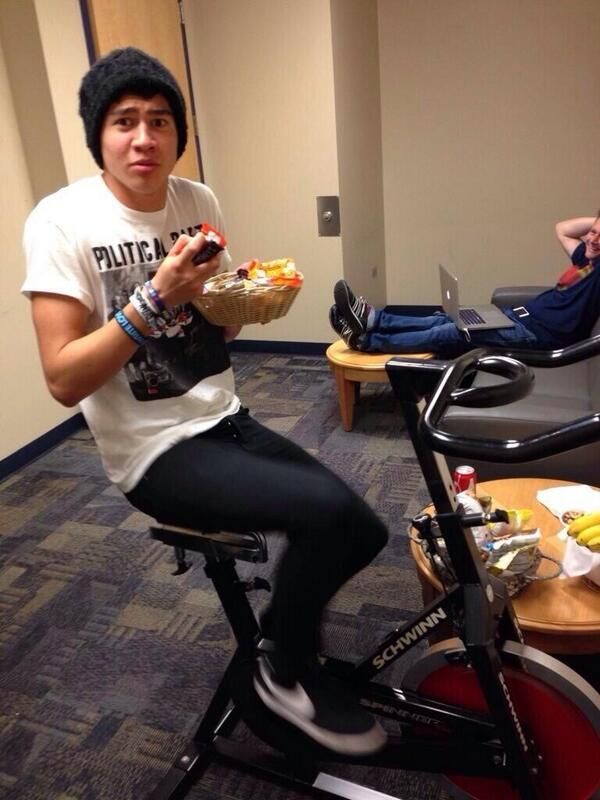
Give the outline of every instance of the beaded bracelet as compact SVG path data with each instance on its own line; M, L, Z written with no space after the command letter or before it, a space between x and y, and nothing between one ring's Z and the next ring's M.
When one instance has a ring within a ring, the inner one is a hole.
M114 316L114 318L118 324L122 329L136 344L141 345L145 344L146 339L143 335L126 317L121 310L117 310Z

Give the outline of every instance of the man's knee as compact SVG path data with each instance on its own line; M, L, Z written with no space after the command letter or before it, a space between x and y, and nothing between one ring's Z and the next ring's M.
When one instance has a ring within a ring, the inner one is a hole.
M356 545L368 555L369 559L373 558L386 546L389 536L387 528L368 504L347 486L347 493L338 510L338 528L343 536L347 538L350 534L354 538Z
M369 509L371 513L366 516L363 527L357 531L359 537L363 538L363 544L368 549L371 560L387 545L389 538L389 533L387 528L381 520Z
M318 482L313 481L311 487L307 485L304 500L299 503L294 516L298 524L308 533L320 537L324 537L337 546L344 547L351 543L373 557L385 546L388 540L388 529L365 501L343 481L333 473L324 472L319 477Z

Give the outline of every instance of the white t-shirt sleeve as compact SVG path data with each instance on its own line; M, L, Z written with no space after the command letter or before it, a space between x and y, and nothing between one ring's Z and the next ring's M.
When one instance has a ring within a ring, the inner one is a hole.
M49 219L39 207L31 212L25 224L23 242L26 261L26 279L21 289L22 293L30 299L32 292L40 292L65 295L77 299L85 305L90 312L94 311L94 299L83 265L78 257L75 244L57 222Z

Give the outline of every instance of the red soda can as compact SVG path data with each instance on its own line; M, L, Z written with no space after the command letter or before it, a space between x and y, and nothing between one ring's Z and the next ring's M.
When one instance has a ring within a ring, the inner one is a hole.
M469 492L475 495L477 477L475 470L472 466L466 465L463 465L456 467L453 473L453 483L456 494L463 492Z

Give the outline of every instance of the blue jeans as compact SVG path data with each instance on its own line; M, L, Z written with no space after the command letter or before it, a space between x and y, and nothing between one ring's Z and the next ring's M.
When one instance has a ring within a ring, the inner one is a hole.
M366 352L401 353L433 352L441 356L455 356L470 349L478 347L528 347L533 348L541 346L535 334L523 325L511 309L503 309L504 313L515 322L514 327L470 332L470 341L466 336L445 313L440 312L424 317L397 315L381 310L376 310L372 327L359 338L359 350Z

